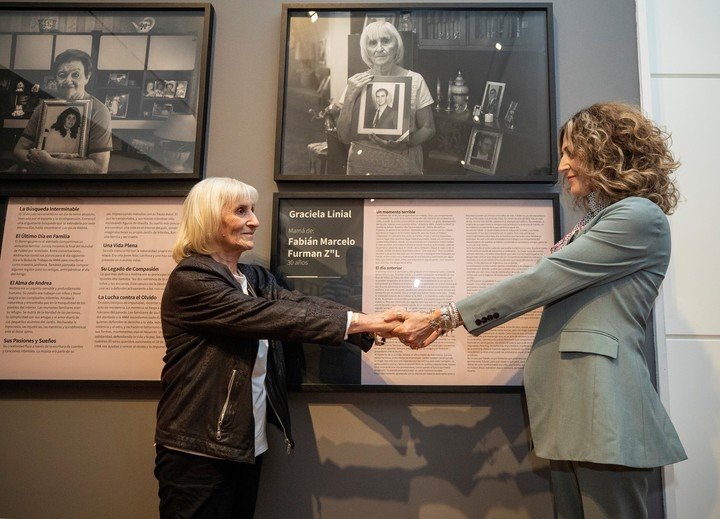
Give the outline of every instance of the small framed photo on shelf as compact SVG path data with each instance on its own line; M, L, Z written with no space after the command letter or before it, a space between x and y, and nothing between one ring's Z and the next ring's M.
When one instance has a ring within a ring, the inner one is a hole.
M105 104L109 111L113 119L125 119L127 116L130 92L116 93L111 92L106 95Z
M172 98L176 97L177 81L175 80L167 80L165 81L163 97Z
M499 118L499 114L503 96L505 91L505 83L490 81L486 81L481 107L481 111L484 116L484 122L488 123L497 122Z
M177 81L177 86L175 92L175 97L179 99L185 99L186 95L187 95L188 81Z
M155 118L159 118L166 119L172 114L174 109L172 103L155 102L153 103L152 116Z
M379 21L383 21L388 22L395 26L396 26L396 12L368 12L365 16L363 28L371 23Z
M153 97L164 97L165 91L165 81L163 80L156 80L154 83L154 89L152 98Z
M469 170L491 175L495 174L497 167L503 138L503 134L499 132L490 131L477 127L472 130L468 144L463 167Z
M128 86L128 73L122 72L124 73L109 73L108 78L107 86L113 87Z
M42 100L40 107L40 118L34 146L49 153L52 157L61 158L82 158L87 157L89 120L91 100Z

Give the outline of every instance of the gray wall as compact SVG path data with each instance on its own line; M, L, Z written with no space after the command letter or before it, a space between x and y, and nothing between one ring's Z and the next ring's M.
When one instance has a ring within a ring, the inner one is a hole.
M271 448L264 469L257 518L388 518L553 517L545 462L532 455L521 394L322 393L296 393L290 396L297 450L288 458L277 435L271 432ZM156 518L156 483L152 475L154 414L159 390L138 388L3 387L0 404L0 517L29 518ZM216 24L209 119L207 172L209 176L233 176L257 186L263 195L257 211L263 224L252 259L267 266L270 255L271 193L277 190L273 178L281 3L273 0L215 0ZM555 2L556 66L559 123L583 106L605 98L639 102L634 1L628 0L560 0ZM563 229L573 226L575 215L565 215ZM662 506L655 492L653 507ZM469 193L483 186L465 186Z

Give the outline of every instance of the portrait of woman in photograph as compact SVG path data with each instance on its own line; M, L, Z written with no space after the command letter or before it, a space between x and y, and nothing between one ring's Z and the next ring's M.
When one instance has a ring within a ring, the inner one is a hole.
M45 132L44 141L41 148L54 156L61 155L77 154L79 150L79 141L78 137L79 131L82 121L82 117L78 109L72 107L68 107L58 115L55 122Z
M366 137L374 144L398 157L387 157L392 163L399 164L394 158L402 158L406 166L400 173L413 174L423 174L423 156L422 145L435 135L435 126L432 110L434 100L424 79L419 73L400 67L404 54L404 46L400 34L392 24L386 21L375 21L367 25L363 30L360 37L360 51L362 59L369 69L349 77L345 91L340 100L341 107L337 122L338 138L349 147L358 138L353 131L353 113L355 104L365 87L377 76L410 77L412 81L410 100L410 123L408 139L400 141L382 139L372 134Z

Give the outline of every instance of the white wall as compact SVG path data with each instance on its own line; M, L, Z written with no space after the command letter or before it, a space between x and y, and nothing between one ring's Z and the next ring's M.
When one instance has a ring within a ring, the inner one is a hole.
M661 393L688 453L689 460L666 469L667 517L672 518L720 518L720 273L718 258L720 254L720 231L716 225L720 179L717 156L718 140L717 122L720 117L720 40L716 34L720 22L720 3L716 0L638 0L639 28L643 86L645 110L673 134L673 150L682 163L677 178L683 199L675 215L670 218L673 240L673 254L663 293L665 353L659 347L658 360L661 370ZM643 35L643 20L648 31Z

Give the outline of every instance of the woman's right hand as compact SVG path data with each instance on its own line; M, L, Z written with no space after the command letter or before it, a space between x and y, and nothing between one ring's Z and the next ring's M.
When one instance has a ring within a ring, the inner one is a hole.
M372 72L366 71L355 74L348 79L345 101L352 100L357 97L364 87L371 81L374 76Z

